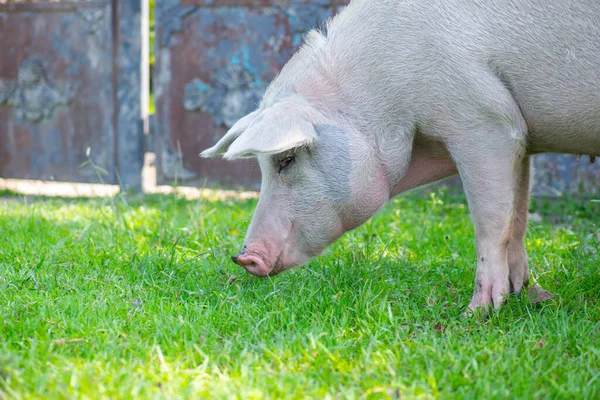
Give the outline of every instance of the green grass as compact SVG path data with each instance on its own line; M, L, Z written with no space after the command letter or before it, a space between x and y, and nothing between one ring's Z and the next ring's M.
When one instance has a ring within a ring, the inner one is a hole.
M163 197L64 200L23 198L4 193L0 201L0 398L13 398L395 398L600 398L600 227L596 224L600 204L582 200L536 201L531 207L544 221L531 224L528 238L533 274L540 284L559 296L544 304L530 305L525 297L511 297L504 309L484 319L461 317L473 289L475 262L472 227L464 198L440 190L428 195L413 194L393 201L368 224L346 235L324 255L305 267L264 280L249 276L227 259L239 248L256 201L189 201L171 196Z

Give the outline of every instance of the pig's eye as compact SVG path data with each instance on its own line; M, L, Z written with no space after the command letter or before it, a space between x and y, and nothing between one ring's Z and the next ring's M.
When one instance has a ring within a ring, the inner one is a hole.
M292 157L287 157L281 160L279 164L279 169L278 173L282 173L281 172L295 161L295 158L291 156Z

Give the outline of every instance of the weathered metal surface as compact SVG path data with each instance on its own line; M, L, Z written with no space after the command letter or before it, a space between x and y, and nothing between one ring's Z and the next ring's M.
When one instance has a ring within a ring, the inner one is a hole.
M144 161L144 140L143 121L141 117L141 98L142 94L141 77L142 44L141 35L141 2L146 0L112 0L113 6L113 37L117 47L113 55L113 76L118 77L113 82L114 92L117 96L113 102L114 109L112 114L117 116L115 124L117 136L116 145L117 150L116 159L117 182L126 188L141 190L142 182L142 172Z
M55 109L60 106L67 106L72 100L74 96L74 85L70 83L58 83L53 81L48 75L41 60L31 57L23 62L19 67L16 81L0 81L0 102L13 108L17 120L24 121L38 122L43 119L50 119Z
M57 2L39 1L32 3L0 4L0 176L10 178L52 180L63 181L119 183L119 178L128 185L140 185L142 161L140 121L139 62L140 38L138 1L87 0ZM130 144L140 142L139 146Z
M334 15L348 1L270 0L204 0L160 0L156 9L157 43L157 59L155 68L156 124L159 179L161 183L186 180L186 184L204 185L208 182L258 187L260 173L254 161L225 162L221 160L208 160L197 157L200 151L212 145L240 118L255 108L268 84L276 75L301 44L302 35Z

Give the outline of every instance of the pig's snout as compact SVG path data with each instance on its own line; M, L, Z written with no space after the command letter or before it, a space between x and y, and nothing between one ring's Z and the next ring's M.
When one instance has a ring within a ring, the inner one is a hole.
M252 274L259 277L266 277L270 275L273 270L273 267L268 267L261 257L254 255L243 254L239 254L231 257L232 261L242 267L247 271Z

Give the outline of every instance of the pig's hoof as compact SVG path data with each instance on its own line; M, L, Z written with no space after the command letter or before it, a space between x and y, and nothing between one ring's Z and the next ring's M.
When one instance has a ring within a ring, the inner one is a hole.
M470 304L466 311L463 312L462 316L465 318L484 318L488 316L489 312L489 307L484 307L474 308L476 309L472 309Z
M518 295L520 294L523 288L527 286L527 285L528 277L529 271L527 268L519 267L521 268L515 267L510 270L510 277L509 275L510 283L510 293L514 293Z
M471 303L469 305L469 309L476 313L487 313L489 309L493 304L494 309L499 310L504 303L509 293L510 286L507 278L505 282L499 280L494 283L488 282L487 284L477 280L475 290Z
M528 289L529 300L532 304L546 301L554 297L554 294L544 289L537 284L535 284Z

